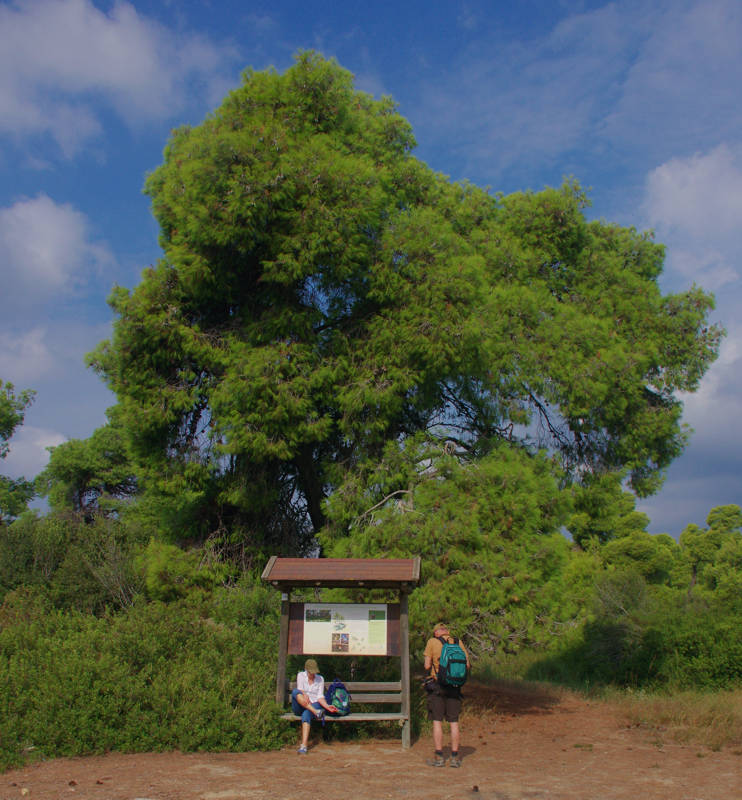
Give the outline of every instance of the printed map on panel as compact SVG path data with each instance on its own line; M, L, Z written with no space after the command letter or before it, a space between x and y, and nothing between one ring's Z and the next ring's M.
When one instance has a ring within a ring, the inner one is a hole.
M387 604L354 604L304 603L304 616L303 652L315 654L340 655L385 655L387 646Z

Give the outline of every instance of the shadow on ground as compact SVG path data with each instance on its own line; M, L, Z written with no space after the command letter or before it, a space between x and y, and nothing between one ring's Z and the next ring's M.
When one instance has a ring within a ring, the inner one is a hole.
M498 681L485 685L473 681L467 684L463 691L466 712L474 716L478 716L493 712L500 714L519 716L523 715L548 713L561 702L561 693L558 688L545 687L536 684L505 681Z

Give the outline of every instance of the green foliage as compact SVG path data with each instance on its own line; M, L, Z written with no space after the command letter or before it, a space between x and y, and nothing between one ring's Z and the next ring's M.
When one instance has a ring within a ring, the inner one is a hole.
M681 534L679 542L688 572L688 594L694 592L703 594L704 590L713 590L719 585L723 593L733 596L740 583L740 574L742 543L742 512L738 505L727 505L714 508L710 512L707 519L708 529L703 529L694 524L688 525Z
M34 484L24 478L13 479L7 476L0 475L0 525L5 524L20 515L27 507L29 502L34 496Z
M136 560L139 569L143 572L147 594L150 599L167 602L193 595L194 589L209 591L224 583L230 575L227 565L206 559L207 551L184 551L176 546L151 539L146 548Z
M545 643L572 610L561 585L561 573L569 558L569 544L558 531L567 511L567 495L559 491L558 474L551 459L503 446L494 448L487 456L467 464L431 443L408 443L404 449L390 445L376 471L357 482L350 481L334 494L328 506L329 517L341 521L340 534L330 526L320 537L327 553L339 557L422 557L422 584L410 597L410 611L414 632L413 647L421 652L427 633L438 619L448 620L476 656L498 649L509 652ZM341 532L351 515L356 515L349 537Z
M9 451L9 441L17 427L23 423L25 411L33 400L35 392L28 390L16 393L13 384L0 380L0 461L6 457ZM15 479L0 475L0 531L4 524L18 516L26 509L28 502L34 495L33 485L23 478Z
M636 498L632 493L622 490L622 473L609 472L586 475L582 483L573 487L574 507L566 526L575 542L584 547L593 538L603 542L637 532L643 532L649 523L649 516L635 510Z
M722 595L709 602L698 601L688 602L685 592L648 584L641 574L630 569L607 571L597 582L592 617L567 640L556 644L552 653L533 664L526 675L533 679L549 679L576 686L604 685L662 687L677 690L699 688L729 688L742 684L742 644L739 633L742 617L738 602L736 608Z
M581 683L721 686L741 681L742 513L737 505L711 509L705 529L689 525L679 539L650 535L634 496L654 492L687 438L676 393L693 391L716 354L723 331L706 320L714 300L700 289L663 297L658 284L665 251L645 233L585 218L586 197L577 184L503 196L451 182L414 158L412 130L388 98L378 101L354 89L351 74L315 53L303 53L286 73L252 71L201 126L177 129L146 186L160 228L163 257L132 291L116 287L109 300L116 316L112 338L88 357L119 400L104 428L55 448L36 486L49 498L52 514L23 513L31 484L0 477L0 668L0 763L17 763L31 744L45 757L113 749L246 749L278 745L288 737L271 702L278 594L245 580L273 554L423 558L422 585L411 595L412 649L417 659L433 622L447 620L477 658L530 658L534 675ZM0 383L0 458L32 397Z
M31 746L35 757L47 758L105 752L111 750L138 752L169 749L236 751L277 748L295 734L280 720L274 703L275 655L278 630L278 595L273 591L246 583L231 589L222 589L207 600L139 604L124 613L98 618L74 612L49 611L35 596L21 590L8 597L0 610L0 668L4 677L0 685L0 769L22 763Z
M9 448L8 443L16 428L23 423L25 411L33 400L35 393L29 389L16 394L13 384L0 380L0 458L6 458Z
M112 423L98 429L86 440L70 440L52 449L48 465L36 479L36 485L40 495L48 497L51 508L58 511L69 510L85 514L89 519L97 512L107 515L120 512L126 499L134 495L136 488L134 469L129 457L123 431Z
M48 583L63 557L66 541L65 526L61 519L50 516L41 519L36 512L26 512L10 525L0 530L0 594L19 587L41 585Z
M160 228L163 257L132 291L118 287L109 299L117 317L112 336L89 359L117 395L116 418L124 429L141 487L171 540L213 541L253 565L269 554L306 554L327 520L324 502L356 476L374 471L387 448L423 432L475 459L493 447L545 449L558 455L565 482L596 476L589 489L601 495L600 474L624 474L636 493L652 493L685 443L677 391L693 391L717 352L722 330L706 322L713 299L696 288L682 295L662 296L658 284L664 252L647 234L584 218L585 193L572 181L557 189L494 197L473 185L455 185L414 158L412 130L388 98L378 101L354 89L351 74L315 53L303 53L286 73L247 71L243 82L202 125L175 130L160 165L145 183ZM592 500L577 498L576 539L606 535L614 520L643 529L644 521L621 507L590 515Z
M91 613L100 613L110 604L119 607L129 606L142 588L142 580L134 563L135 556L146 540L146 532L130 521L97 517L88 524L81 515L68 512L53 512L42 517L28 511L9 526L0 530L0 597L8 591L24 586L34 586L44 591L57 608L71 608Z
M668 535L652 535L642 530L636 530L608 542L602 549L602 555L606 563L621 569L630 569L635 571L649 582L664 584L669 582L677 564L681 561L682 555L677 543Z

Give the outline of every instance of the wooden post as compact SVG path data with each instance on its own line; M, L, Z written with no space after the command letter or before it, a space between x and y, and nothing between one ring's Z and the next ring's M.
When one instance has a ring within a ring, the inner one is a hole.
M290 592L281 593L281 614L279 638L279 647L277 671L276 684L276 703L282 707L285 705L286 689L286 677L288 644L289 620Z
M408 597L405 591L400 591L400 638L401 660L401 683L402 701L401 710L405 718L402 731L402 749L409 749L411 745L410 690L410 666Z

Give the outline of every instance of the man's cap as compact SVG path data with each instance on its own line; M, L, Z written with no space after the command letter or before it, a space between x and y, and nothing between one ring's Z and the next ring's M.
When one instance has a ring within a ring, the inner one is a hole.
M319 671L318 665L316 660L312 658L308 658L305 663L305 670L313 674L317 674Z

